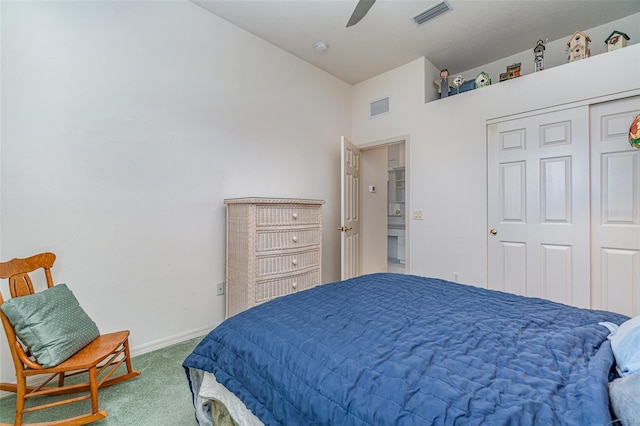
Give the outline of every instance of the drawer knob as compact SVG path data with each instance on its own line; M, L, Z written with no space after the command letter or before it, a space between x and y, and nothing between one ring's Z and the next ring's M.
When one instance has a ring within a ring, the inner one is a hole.
M298 238L297 236L293 236L292 241L294 242L298 242Z
M298 214L297 213L293 213L292 215L293 219L297 219L298 218Z
M292 262L293 265L297 265L298 263L297 259L293 259Z
M295 289L297 288L297 284L296 282L292 282L291 286L293 286L291 287Z

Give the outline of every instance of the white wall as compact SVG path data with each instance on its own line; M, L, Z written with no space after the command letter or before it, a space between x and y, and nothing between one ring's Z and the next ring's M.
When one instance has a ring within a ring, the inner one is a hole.
M53 279L68 284L102 331L130 328L134 354L204 332L224 319L224 297L215 296L216 283L225 280L225 221L224 198L250 196L298 197L324 199L324 282L339 279L339 233L329 231L339 226L340 135L350 135L352 87L186 1L156 2L5 2L1 3L2 45L2 137L0 143L1 258L23 257L43 251L54 251L58 256ZM0 380L14 379L4 337L0 349Z
M425 63L429 63L424 58L420 58L393 70L353 86L352 123L353 142L358 145L368 142L386 139L385 135L395 138L409 133L409 129L414 125L418 109L424 102ZM373 118L369 118L369 103L388 96L390 100L390 112Z
M487 273L486 137L486 121L491 119L567 103L598 98L610 94L621 96L640 89L640 44L572 63L433 102L416 104L416 99L398 96L405 104L397 107L404 115L392 113L384 116L384 121L365 120L354 111L353 140L365 145L402 134L410 134L410 159L408 171L409 190L407 218L413 209L424 209L424 220L410 220L410 248L409 271L414 274L453 279L453 272L458 272L461 281L486 287ZM423 88L418 70L409 75L408 69L418 68L416 61L354 87L353 110L358 111L368 108L368 102L381 96L409 93L412 83L419 94ZM432 65L424 61L423 75L429 75Z

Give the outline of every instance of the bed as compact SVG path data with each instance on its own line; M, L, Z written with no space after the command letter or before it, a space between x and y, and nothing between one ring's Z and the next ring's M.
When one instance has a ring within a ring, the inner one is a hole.
M617 375L609 334L630 318L616 313L576 308L542 299L524 297L436 279L382 272L324 285L267 302L229 318L205 337L183 362L193 397L199 424L209 425L213 414L216 424L314 425L523 424L611 425L608 385Z

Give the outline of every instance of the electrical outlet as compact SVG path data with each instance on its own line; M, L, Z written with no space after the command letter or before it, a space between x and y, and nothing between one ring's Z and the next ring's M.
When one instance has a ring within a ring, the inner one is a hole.
M453 281L455 282L459 282L459 276L460 276L459 272L453 272Z
M414 209L413 212L413 219L416 220L423 220L423 210L421 209Z
M217 284L217 295L220 296L225 294L225 282L222 282Z

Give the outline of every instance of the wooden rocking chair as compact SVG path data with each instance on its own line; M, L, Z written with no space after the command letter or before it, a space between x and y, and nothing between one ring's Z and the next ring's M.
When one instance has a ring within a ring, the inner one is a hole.
M16 372L16 383L0 383L0 390L17 393L14 425L22 425L23 414L31 412L89 399L91 400L91 412L80 416L49 422L28 424L57 425L82 425L99 420L107 416L107 412L98 408L98 389L118 383L140 375L139 370L132 370L128 339L129 334L128 330L101 335L67 359L52 367L45 367L37 362L23 342L16 336L16 332L7 315L0 308L0 315L7 337ZM42 253L23 259L14 259L0 264L0 279L8 278L11 297L15 298L36 294L29 273L40 269L44 270L48 289L53 287L51 268L56 258L53 253ZM88 373L88 382L65 385L65 378L84 373ZM66 399L53 402L34 398L53 395L71 395ZM126 371L113 375L121 365L126 366ZM33 398L33 405L27 408L26 401ZM0 306L5 302L0 291ZM82 395L74 395L82 392L86 394ZM34 377L43 375L47 377ZM28 378L31 383L27 384Z

